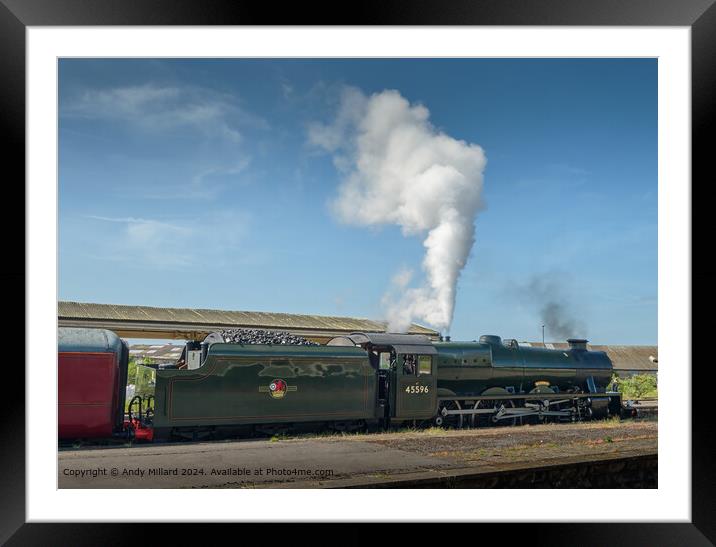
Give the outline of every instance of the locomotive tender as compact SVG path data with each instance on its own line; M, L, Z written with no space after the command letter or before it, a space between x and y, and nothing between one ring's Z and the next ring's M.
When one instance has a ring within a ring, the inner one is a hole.
M128 358L127 345L111 332L98 329L60 328L59 367L59 438L81 438L130 437L147 440L282 432L286 430L381 428L397 425L479 426L550 421L573 421L621 414L621 395L607 390L613 367L606 353L586 350L586 340L570 340L567 351L520 346L516 341L483 335L478 342L433 342L421 335L360 333L336 337L324 346L250 345L224 343L218 332L205 339L198 368L157 370L153 396L133 398L128 419L124 419L124 396ZM197 342L188 342L187 349L197 349Z

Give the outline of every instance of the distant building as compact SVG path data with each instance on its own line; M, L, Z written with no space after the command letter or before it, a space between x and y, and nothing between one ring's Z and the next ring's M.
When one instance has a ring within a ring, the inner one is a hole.
M184 345L168 344L151 345L143 344L136 344L131 346L129 352L130 358L134 358L136 362L140 363L147 362L158 364L162 364L173 363L177 361L181 355Z
M624 345L594 345L588 344L587 349L595 351L605 351L613 364L615 372L622 378L626 378L636 374L658 374L658 346ZM521 346L544 347L551 349L569 349L567 343L520 342Z

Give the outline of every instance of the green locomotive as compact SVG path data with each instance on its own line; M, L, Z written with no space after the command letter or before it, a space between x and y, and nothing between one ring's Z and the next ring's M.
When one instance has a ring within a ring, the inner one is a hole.
M622 409L619 393L607 391L613 365L604 352L588 351L585 340L569 340L569 350L557 350L523 347L513 340L502 341L498 336L482 336L478 342L434 342L422 335L358 333L334 338L326 346L245 345L224 343L216 334L204 341L199 366L192 370L157 370L152 420L140 419L144 426L153 428L155 438L177 437L200 438L205 435L265 433L326 427L337 429L375 428L404 424L431 424L457 427L524 423L549 420L572 421L618 415Z

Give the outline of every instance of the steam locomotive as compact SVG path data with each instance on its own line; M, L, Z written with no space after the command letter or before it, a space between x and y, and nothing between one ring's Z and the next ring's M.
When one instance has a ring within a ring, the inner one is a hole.
M587 340L570 339L567 351L520 346L515 340L501 340L499 336L483 336L476 342L433 342L423 335L358 333L333 338L325 345L317 346L226 343L220 333L211 334L202 342L188 342L183 354L184 360L196 362L194 368L155 370L151 392L133 397L126 412L125 390L129 355L127 344L110 331L99 329L59 328L59 439L133 438L138 440L197 439L322 429L346 430L428 425L456 427L520 424L549 421L577 421L624 414L619 392L608 391L613 365L604 352L586 350Z

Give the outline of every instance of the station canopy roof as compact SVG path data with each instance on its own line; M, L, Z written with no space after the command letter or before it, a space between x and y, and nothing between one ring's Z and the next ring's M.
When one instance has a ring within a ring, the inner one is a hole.
M208 309L174 308L88 303L60 301L58 305L58 326L69 326L105 328L116 332L119 336L133 338L181 339L201 339L211 332L224 329L237 328L280 330L323 341L337 336L358 332L384 333L388 327L385 322L361 318L249 311L235 311ZM414 323L407 331L411 334L422 334L432 339L438 339L438 332Z

